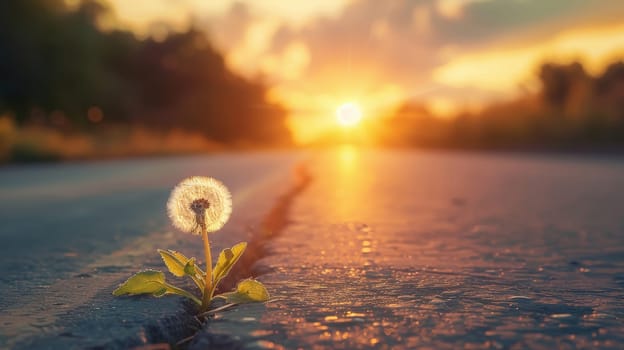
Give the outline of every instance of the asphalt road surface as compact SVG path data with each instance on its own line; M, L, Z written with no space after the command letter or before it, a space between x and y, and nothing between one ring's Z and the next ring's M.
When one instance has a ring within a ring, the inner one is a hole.
M172 158L16 166L0 169L0 348L52 348L125 347L143 342L165 341L189 332L189 313L183 308L189 306L175 297L152 300L145 298L113 298L110 294L117 285L138 270L149 268L164 269L155 248L175 249L202 258L201 241L195 236L175 232L166 215L166 202L172 187L185 177L196 175L212 176L224 182L233 194L234 212L230 221L215 239L216 249L246 239L248 225L253 225L271 206L291 168L301 157L296 153L267 153L229 154ZM172 333L162 335L163 327Z
M310 154L262 153L12 168L0 170L0 222L1 256L0 346L24 348L124 348L147 343L173 342L187 335L196 335L184 345L191 349L398 348L477 348L481 349L624 348L624 160L615 158L372 150L345 147ZM170 229L163 208L171 187L183 177L199 174L220 177L235 193L234 217L222 233L214 236L219 247L241 240L259 240L243 228L260 223L288 190L293 166L303 163L311 181L288 202L284 227L263 239L266 253L251 269L268 287L273 299L264 305L241 305L218 314L203 326L191 324L192 309L177 298L110 298L110 289L140 267L155 267L160 263L153 253L156 247L187 249L201 257L199 243Z
M319 154L308 163L313 182L294 202L290 212L291 224L268 245L272 254L259 261L269 273L261 276L275 300L263 306L249 305L215 317L190 347L197 350L210 345L229 347L224 338L236 339L241 348L290 349L366 349L527 349L624 348L624 161L615 159L404 151L372 151L346 147L338 151Z

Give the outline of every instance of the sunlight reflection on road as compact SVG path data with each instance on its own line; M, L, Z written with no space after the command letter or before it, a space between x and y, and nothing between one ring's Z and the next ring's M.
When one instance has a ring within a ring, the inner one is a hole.
M254 338L271 348L403 348L426 347L439 349L464 347L483 348L516 348L617 347L624 344L624 329L618 319L624 316L624 306L620 294L624 256L622 238L612 234L623 224L615 211L596 211L596 206L606 203L613 207L624 207L624 186L624 168L621 164L583 160L567 161L525 157L506 158L487 155L369 150L345 145L339 149L319 155L312 164L314 183L296 200L291 212L291 225L269 245L272 255L260 261L274 272L260 277L277 300L267 305ZM588 230L592 232L592 240L586 240Z
M365 175L362 171L359 162L360 150L354 146L349 144L344 144L336 152L332 154L333 159L329 161L334 163L338 171L334 174L336 183L335 189L337 194L332 200L331 204L335 209L336 220L341 221L346 221L352 219L355 208L361 199L357 196L362 194L362 191L358 190L362 180Z

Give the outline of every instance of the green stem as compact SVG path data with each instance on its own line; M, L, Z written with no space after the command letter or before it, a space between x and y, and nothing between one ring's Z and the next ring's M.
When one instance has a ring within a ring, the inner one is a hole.
M209 297L211 301L213 299L214 291L216 290L217 284L218 283L213 283L209 291ZM218 281L214 281L212 282L216 282Z
M202 301L192 294L180 288L176 287L175 286L165 282L166 283L164 283L168 290L172 291L174 293L188 298L192 300L199 305L202 305Z
M197 276L190 276L193 281L201 292L203 296L204 290L204 282L202 278L198 278Z
M212 262L210 244L205 226L202 226L202 236L204 245L206 264L205 287L204 289L203 298L201 305L201 310L204 312L208 310L212 297Z

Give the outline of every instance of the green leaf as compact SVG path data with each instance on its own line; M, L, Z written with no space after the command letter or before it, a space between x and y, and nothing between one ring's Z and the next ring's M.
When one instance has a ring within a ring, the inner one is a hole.
M240 282L234 292L224 293L218 296L224 298L225 298L226 302L238 304L256 302L263 302L269 300L269 296L268 292L265 287L261 282L251 279L247 279Z
M201 306L202 304L201 300L196 297L192 294L187 291L169 284L166 284L167 288L166 292L163 294L175 294L186 297L192 300L197 304Z
M165 295L166 293L167 295L167 289L165 288L161 289L163 290L158 291L158 292L153 294L153 296L157 297L161 297Z
M219 256L217 262L213 271L213 290L215 289L222 279L226 277L234 265L239 259L245 251L247 244L246 242L242 242L237 244L231 248L227 248L222 251Z
M166 283L164 273L160 271L150 270L146 270L135 274L113 291L113 295L118 296L128 294L128 295L151 294L152 296L159 297L169 294L175 294L189 298L199 305L201 305L201 301L189 292L174 286Z
M187 276L191 277L198 288L204 293L204 273L195 263L195 258L188 258L181 253L171 250L164 250L158 249L159 252L165 264L173 275L180 277Z
M197 272L195 262L195 258L192 258L188 260L184 267L184 273L187 275L193 276L197 275Z
M118 296L126 294L132 295L145 294L151 294L155 296L161 296L165 294L167 290L164 273L160 271L150 270L146 270L135 274L113 291L113 295Z
M165 264L171 273L176 276L181 277L185 276L185 265L188 263L189 259L181 253L171 250L166 250L158 249L157 251L159 252Z

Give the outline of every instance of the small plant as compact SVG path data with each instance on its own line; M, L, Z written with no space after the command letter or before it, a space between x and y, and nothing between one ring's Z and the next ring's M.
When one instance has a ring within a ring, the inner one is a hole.
M166 282L164 273L156 270L145 270L134 275L112 292L114 296L148 294L158 297L168 294L177 294L190 299L199 306L201 312L206 312L214 298L222 298L228 303L235 304L267 301L269 297L267 290L260 282L252 279L246 279L239 282L235 291L214 295L217 286L228 274L245 250L247 243L242 242L221 252L213 269L208 233L217 232L227 221L231 213L231 196L227 188L220 181L207 177L191 177L184 180L175 187L171 194L167 204L168 213L174 226L182 231L202 236L204 245L206 268L205 272L197 265L194 257L188 258L181 253L171 250L158 250L166 266L175 277L190 277L201 293L201 297Z

